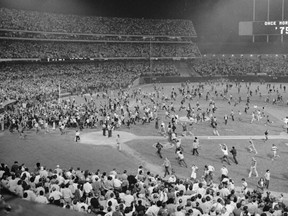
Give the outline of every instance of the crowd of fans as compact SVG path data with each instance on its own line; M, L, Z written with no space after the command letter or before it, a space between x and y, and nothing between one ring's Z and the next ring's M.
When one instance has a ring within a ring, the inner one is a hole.
M61 92L69 92L74 94L85 93L93 91L105 91L108 89L117 89L126 87L132 83L138 77L146 75L179 76L179 73L175 65L172 61L153 61L150 69L150 62L148 61L128 60L130 61L107 61L99 62L77 63L50 63L44 64L42 63L0 64L0 88L1 92L0 97L0 101L29 99L43 97L49 97L52 95L58 95L59 87L60 84Z
M262 56L250 57L224 57L218 56L204 57L200 59L199 58L192 61L189 64L196 72L202 76L208 76L227 75L227 76L231 75L235 76L251 74L260 74L284 76L288 74L288 62L286 58L281 56L277 57L273 56L266 56Z
M65 15L32 11L28 11L4 8L0 8L0 29L6 29L25 30L32 31L55 32L82 33L107 34L126 35L160 35L183 36L195 36L196 34L192 21L188 20L161 20L143 19L121 18L110 18L90 16Z
M33 171L15 161L11 168L2 163L0 167L0 175L1 185L26 200L53 205L72 210L106 216L166 216L170 215L181 216L215 215L231 216L271 215L279 216L287 210L282 197L276 198L267 193L263 195L263 190L247 190L247 182L243 179L240 191L236 191L233 180L226 176L222 177L219 185L212 181L215 174L206 167L201 178L180 179L173 173L166 179L159 175L155 175L139 167L135 176L124 171L120 173L115 168L110 173L69 168L63 170L58 164L56 169L49 169L38 162ZM122 35L196 36L192 21L182 20L153 20L118 18L107 18L56 14L0 8L0 29L9 29L13 31L2 31L0 35L5 37L44 38L60 40L54 42L31 40L0 40L0 58L79 58L140 57L197 57L199 52L195 43L105 43L65 42L60 39L100 40L101 36L89 36L83 34L115 34L115 36L107 36L103 40L129 40ZM12 133L14 126L21 127L21 122L26 122L23 127L55 122L59 125L77 123L76 119L95 120L96 107L93 102L86 101L87 105L76 105L73 101L56 103L59 91L80 94L97 92L124 88L128 86L137 78L144 75L180 76L173 61L130 60L121 61L103 61L86 63L36 63L0 64L0 103L13 99L19 101L12 109L5 112L5 121ZM202 76L225 75L244 75L248 73L286 74L287 64L286 59L258 58L217 58L197 59L190 63L194 70ZM80 33L84 35L62 34L35 34L26 31ZM14 32L13 30L23 30L27 32Z
M265 73L269 75L278 75L287 76L288 74L288 59L284 56L267 57L266 58L265 56L261 58L260 65L260 69L262 73Z
M50 169L39 163L31 170L15 161L11 168L2 162L0 169L0 173L1 185L25 200L32 201L38 203L58 206L67 209L87 213L106 216L131 216L142 215L153 216L157 215L192 216L208 215L213 216L219 215L228 216L232 215L237 216L264 216L271 215L276 216L287 215L287 207L283 201L283 196L275 197L268 192L264 193L258 190L248 190L246 180L242 179L241 191L236 189L233 180L226 176L221 178L220 184L212 183L206 179L213 177L211 171L204 170L202 178L179 179L175 174L170 175L168 179L145 170L140 166L135 174L129 174L125 169L123 172L113 168L111 172L83 170L79 168L75 169L73 168L65 169L57 165L55 169Z
M42 58L40 59L49 58L95 58L118 57L126 58L133 57L142 57L146 58L153 57L195 57L199 51L195 43L181 44L159 43L155 44L143 43L90 43L82 42L84 43L68 42L46 42L36 41L14 40L0 40L0 47L1 51L0 58Z
M198 59L194 61L193 60L192 66L195 71L200 74L204 76L226 75L244 75L248 73L257 73L258 71L257 65L258 61L258 59L252 58L237 58L210 57L206 58Z

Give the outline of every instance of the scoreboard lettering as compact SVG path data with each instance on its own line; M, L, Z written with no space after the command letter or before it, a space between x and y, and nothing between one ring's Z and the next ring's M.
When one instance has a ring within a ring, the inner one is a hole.
M288 35L288 21L255 21L257 22L253 22L253 35Z
M260 21L240 22L239 25L239 35L253 35L257 36L264 35L288 35L288 21L286 20L282 20L284 21Z

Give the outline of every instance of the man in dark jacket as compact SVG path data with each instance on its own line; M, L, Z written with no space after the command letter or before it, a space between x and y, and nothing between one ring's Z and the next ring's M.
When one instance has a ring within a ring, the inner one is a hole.
M236 158L237 154L237 152L234 146L233 146L231 150L230 149L230 153L231 153L236 164L238 164L238 162Z

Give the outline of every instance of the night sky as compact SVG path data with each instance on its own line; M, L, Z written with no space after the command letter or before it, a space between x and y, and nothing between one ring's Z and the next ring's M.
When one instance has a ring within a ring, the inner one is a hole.
M224 40L238 37L238 25L239 21L252 21L252 4L253 0L0 0L0 6L5 7L29 10L45 11L57 13L62 13L111 17L149 18L166 19L188 19L192 20L198 34L198 38L207 38L216 36ZM265 20L267 16L267 4L268 0L256 0L256 20ZM270 0L270 5L271 19L277 20L281 20L281 4L282 0ZM285 0L285 18L288 19L288 0Z

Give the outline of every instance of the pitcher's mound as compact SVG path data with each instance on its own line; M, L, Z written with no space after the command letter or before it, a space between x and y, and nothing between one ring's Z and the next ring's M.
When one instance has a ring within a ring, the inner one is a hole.
M107 145L116 146L116 142L117 134L121 135L120 136L120 143L122 143L130 141L137 138L137 136L131 133L122 131L113 131L112 136L113 137L108 138L107 133L104 137L102 131L99 131L97 132L84 133L79 137L81 138L80 143L84 144L97 145Z

